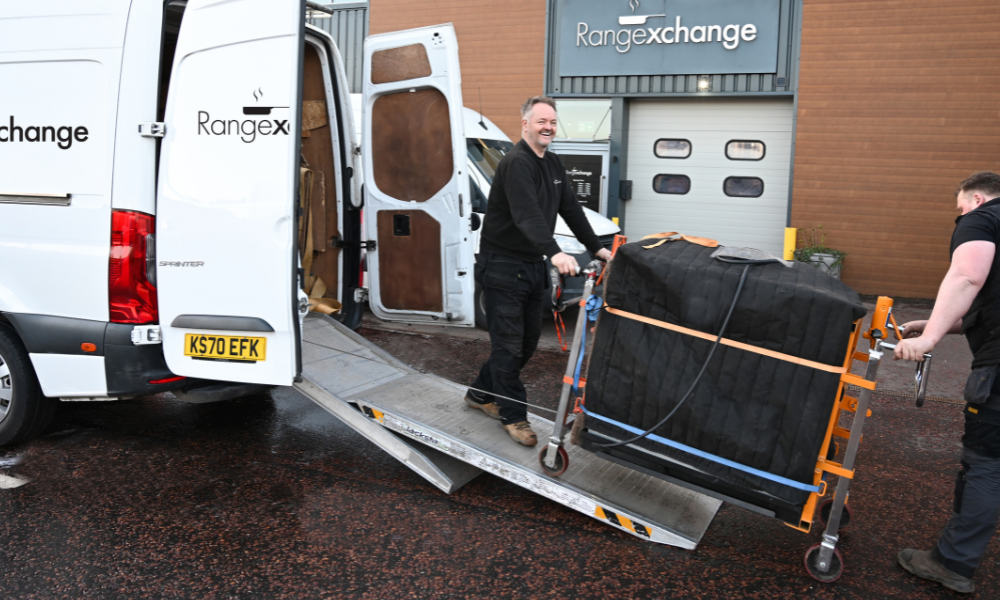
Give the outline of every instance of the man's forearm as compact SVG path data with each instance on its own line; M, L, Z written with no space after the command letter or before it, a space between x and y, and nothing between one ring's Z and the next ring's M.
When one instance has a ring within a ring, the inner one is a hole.
M923 336L927 337L935 344L941 340L945 334L960 332L962 318L968 310L982 286L961 273L949 271L942 283L930 318L923 332Z

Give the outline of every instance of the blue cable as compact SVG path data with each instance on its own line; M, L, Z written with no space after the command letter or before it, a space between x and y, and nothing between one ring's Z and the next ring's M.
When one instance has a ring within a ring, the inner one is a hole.
M816 486L805 484L731 461L731 460L716 456L654 434L649 434L645 437L651 440L702 458L754 475L803 491L812 492L819 492L821 486ZM642 434L642 430L597 414L587 410L585 406L581 406L586 415L616 426L633 434Z

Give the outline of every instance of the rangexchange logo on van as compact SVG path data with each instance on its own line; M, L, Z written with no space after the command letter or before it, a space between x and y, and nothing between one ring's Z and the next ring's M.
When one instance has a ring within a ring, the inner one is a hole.
M74 142L83 143L89 140L89 132L86 126L58 126L18 125L15 116L11 115L7 124L0 125L0 143L55 143L59 149L67 150L71 148Z
M198 135L231 136L237 136L245 143L253 143L259 136L278 135L289 135L289 119L262 119L258 118L240 119L225 118L221 119L213 119L209 112L198 110ZM254 105L241 107L243 115L252 117L271 116L272 111L282 109L288 110L288 106L268 106ZM259 88L252 93L255 101L260 102L263 98L263 91Z

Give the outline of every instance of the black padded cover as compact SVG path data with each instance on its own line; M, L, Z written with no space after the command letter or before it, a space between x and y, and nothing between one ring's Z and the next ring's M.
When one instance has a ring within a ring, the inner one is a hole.
M657 435L748 466L810 485L839 384L839 375L750 352L720 345L694 393L667 423L655 431ZM853 322L866 314L858 294L844 284L804 263L752 265L724 338L834 366L843 366ZM666 416L685 393L708 355L712 342L601 311L586 389L587 410L645 430ZM606 282L606 303L613 308L716 335L732 302L744 265L727 264L711 257L715 250L679 240L650 249L648 240L619 247ZM731 485L769 494L800 506L806 502L808 493L643 439L635 445L675 458ZM587 428L620 440L634 436L612 425L588 417Z

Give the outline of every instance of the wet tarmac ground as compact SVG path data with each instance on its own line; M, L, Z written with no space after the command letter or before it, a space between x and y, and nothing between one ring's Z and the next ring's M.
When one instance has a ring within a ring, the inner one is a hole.
M854 520L840 541L847 568L841 581L827 586L811 579L802 566L805 549L820 540L820 526L807 535L749 511L725 504L695 552L646 543L492 476L482 475L451 496L443 494L292 389L276 389L267 394L209 405L183 405L165 396L112 403L64 403L50 434L0 453L0 598L885 598L948 598L954 594L905 573L894 562L902 547L930 548L949 515L962 426L960 405L932 400L917 410L908 398L877 396L858 460L858 473L851 500ZM470 381L489 350L485 341L362 329L362 334L411 365L459 381ZM540 352L524 373L532 399L555 399L566 360L564 353ZM1000 542L993 541L976 578L978 598L1000 598ZM19 487L3 488L14 477L31 479Z

